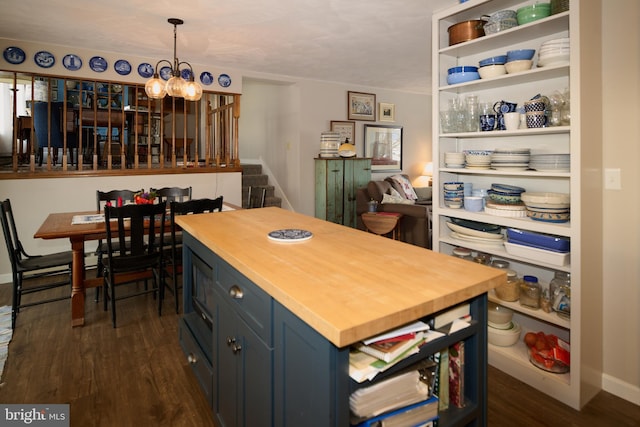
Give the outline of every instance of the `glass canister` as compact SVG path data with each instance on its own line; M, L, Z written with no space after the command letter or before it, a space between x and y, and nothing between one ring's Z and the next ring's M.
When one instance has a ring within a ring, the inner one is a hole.
M522 283L521 281L519 299L520 305L533 309L540 309L541 289L540 285L538 282L538 278L534 276L524 275Z
M522 282L517 276L517 272L511 269L507 269L507 281L505 284L495 288L496 296L500 299L504 301L512 302L518 300L520 296L520 290Z
M551 300L553 310L557 312L558 316L566 319L570 318L571 281L570 277L570 273L561 271L556 271L549 285L550 300Z
M471 261L473 260L471 250L461 247L456 247L453 251L453 255L459 258Z

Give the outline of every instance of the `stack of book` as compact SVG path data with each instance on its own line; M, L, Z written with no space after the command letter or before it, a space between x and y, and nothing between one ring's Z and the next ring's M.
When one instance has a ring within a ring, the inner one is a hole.
M378 374L388 369L408 357L419 352L422 344L445 335L436 331L432 331L427 324L422 321L418 321L381 335L376 336L352 346L350 353L350 364L349 373L351 378L359 383L372 379Z
M13 328L12 330L11 326L11 322L12 310L11 306L4 306L0 308L0 378L2 375L3 370L8 354L8 347L12 337Z
M352 417L351 424L360 427L398 426L418 426L438 417L438 397L434 394L436 382L438 366L433 357L420 361L394 374L390 377L368 386L360 388L353 392L350 397L350 405Z

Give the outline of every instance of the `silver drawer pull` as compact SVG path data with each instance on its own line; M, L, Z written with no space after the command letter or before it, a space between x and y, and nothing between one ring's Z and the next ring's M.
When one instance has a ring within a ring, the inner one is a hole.
M236 339L233 337L229 337L229 335L226 339L227 346L230 346L236 342Z
M235 285L233 285L229 290L229 294L232 298L237 299L242 299L244 295L242 290L239 286Z
M231 348L232 348L233 353L236 354L241 351L242 348L240 344L234 343Z
M190 353L187 357L188 362L191 364L195 364L197 363L197 359L195 355L191 354Z

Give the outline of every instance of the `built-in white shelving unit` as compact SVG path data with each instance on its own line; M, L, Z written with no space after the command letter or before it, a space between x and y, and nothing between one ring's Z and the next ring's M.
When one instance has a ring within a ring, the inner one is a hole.
M520 277L526 274L537 276L545 288L557 270L571 272L571 320L540 310L531 310L514 303L501 302L492 291L488 298L516 311L514 319L523 326L522 336L529 331L553 333L571 343L571 367L567 374L555 374L537 368L529 360L526 346L522 341L511 347L489 346L489 363L578 410L600 390L602 371L602 165L600 42L600 1L571 0L569 10L534 22L451 46L447 30L451 25L506 9L516 10L534 2L514 0L471 0L435 14L432 21L434 186L433 209L433 246L436 251L451 253L457 245L490 254L495 258L507 260ZM447 108L449 99L474 94L482 101L506 100L520 104L538 94L547 95L568 88L570 92L571 123L567 126L507 131L440 133L439 112ZM443 181L471 182L475 188L490 188L493 182L520 186L531 192L545 191L571 194L571 221L567 223L552 223L535 221L528 218L509 218L445 207L441 190ZM453 217L567 237L571 240L570 264L559 266L508 254L503 247L461 241L451 236L446 224ZM532 70L453 85L447 85L447 70L453 66L478 65L479 60L523 48L538 49L544 41L568 37L571 42L571 57L569 63L536 68L537 52ZM571 153L570 172L509 171L445 168L443 153L473 149L484 150L507 147L530 148L532 154Z

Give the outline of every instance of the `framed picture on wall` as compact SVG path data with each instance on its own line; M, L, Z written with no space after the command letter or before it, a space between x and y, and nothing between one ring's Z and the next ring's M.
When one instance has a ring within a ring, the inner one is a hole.
M379 105L379 121L384 122L395 122L395 104L388 103L384 103L380 102Z
M371 171L401 171L402 167L402 135L403 129L401 126L385 125L369 125L365 124L364 129L365 135L364 139L365 143L365 156L372 159Z
M355 145L355 122L351 121L330 121L330 129L332 132L336 132L340 134L340 143L344 143L347 138L350 143Z
M348 120L364 120L375 121L376 117L376 95L372 94L348 91Z

